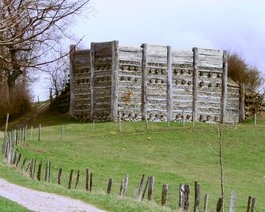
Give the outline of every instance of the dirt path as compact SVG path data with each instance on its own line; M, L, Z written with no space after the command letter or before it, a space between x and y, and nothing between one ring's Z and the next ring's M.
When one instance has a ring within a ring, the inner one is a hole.
M81 201L65 197L50 193L38 191L13 184L12 184L5 180L0 178L0 196L4 197L18 203L18 204L22 205L28 209L32 211L45 212L49 211L50 212L61 212L59 211L68 212L103 212L91 205L89 205Z

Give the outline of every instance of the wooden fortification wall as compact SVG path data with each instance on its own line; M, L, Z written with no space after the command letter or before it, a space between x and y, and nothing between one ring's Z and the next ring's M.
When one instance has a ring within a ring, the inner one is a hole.
M120 119L122 120L177 121L185 119L187 121L203 121L233 123L238 122L239 118L239 86L232 82L228 82L227 75L227 55L226 51L208 49L194 48L190 51L177 50L167 46L163 46L143 44L141 47L129 47L119 46L118 40L113 42L91 43L91 50L86 50L76 51L72 45L70 56L71 61L70 82L71 86L70 109L71 115L80 119L89 120L109 120L116 121Z

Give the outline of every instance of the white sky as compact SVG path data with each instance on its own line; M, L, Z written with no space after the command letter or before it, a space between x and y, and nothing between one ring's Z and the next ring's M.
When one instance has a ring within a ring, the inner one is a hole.
M170 45L176 49L190 49L194 47L222 49L237 53L250 65L256 67L265 74L265 0L162 0L91 0L89 9L86 16L79 17L74 27L71 29L73 34L78 38L84 37L82 43L82 48L90 48L90 42L101 42L105 41L118 40L121 45L135 46L139 46L143 43L166 45Z

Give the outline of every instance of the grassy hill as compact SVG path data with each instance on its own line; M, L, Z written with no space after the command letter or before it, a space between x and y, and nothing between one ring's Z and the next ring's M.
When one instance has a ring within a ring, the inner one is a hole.
M18 150L23 156L29 159L34 158L39 162L42 158L43 164L46 160L51 160L51 183L40 182L29 180L21 170L1 164L0 176L21 184L43 190L64 194L85 200L109 211L174 211L178 208L179 188L180 183L190 184L191 188L190 195L190 208L193 208L194 190L194 182L197 181L201 186L201 201L200 208L203 209L203 199L205 193L209 193L209 211L215 211L217 201L220 196L220 178L218 130L222 130L225 188L225 209L228 210L231 190L236 192L236 211L245 211L248 197L253 195L256 199L256 211L262 211L265 207L265 194L263 186L265 179L264 154L265 150L264 139L264 132L265 122L261 121L255 127L251 122L237 125L225 125L219 126L214 124L196 123L188 123L184 126L180 123L173 123L169 126L165 123L124 122L120 123L80 123L57 113L47 111L36 119L28 123L27 138L25 143L19 145ZM137 187L143 174L147 176L155 176L153 200L140 203L134 199ZM67 190L70 169L74 169L74 181L78 170L80 170L80 179L76 189ZM119 196L120 183L126 173L129 177L128 197L124 199ZM93 174L93 185L91 194L85 191L85 171L87 167ZM169 197L167 207L160 207L162 187L164 183L169 184ZM110 177L113 181L111 195L106 195L107 183ZM58 169L62 167L62 185L57 185ZM38 141L38 125L42 124L41 141ZM32 125L34 127L33 131L29 130Z

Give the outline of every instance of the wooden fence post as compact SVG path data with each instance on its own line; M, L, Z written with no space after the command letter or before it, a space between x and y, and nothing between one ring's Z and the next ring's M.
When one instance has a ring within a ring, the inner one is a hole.
M223 199L221 198L219 198L217 204L216 208L216 212L221 212L222 207L223 203Z
M89 183L89 190L91 193L92 189L93 181L92 175L92 172L90 172L90 175L89 180L90 178Z
M38 141L41 141L41 124L39 124L38 137Z
M110 194L111 193L112 183L112 178L109 178L108 183L107 190L107 194Z
M34 179L35 171L35 167L36 159L32 158L30 165L30 176L33 180Z
M124 188L124 180L121 180L120 186L119 195L122 196Z
M152 197L154 185L154 177L152 176L149 177L148 190L148 200L152 200Z
M142 177L138 187L138 198L140 202L142 199L142 192L143 186L145 175L142 175Z
M24 158L23 163L22 161L21 169L23 170L27 159L28 158Z
M45 179L46 182L50 182L50 163L49 159L46 163Z
M202 211L207 212L208 212L208 205L209 195L210 194L206 193L204 199L204 210Z
M255 210L255 203L256 201L254 197L253 196L251 203L252 201L251 205L250 212L254 212Z
M79 184L80 171L78 169L77 174L77 176L75 186L75 190L77 188L78 182Z
M16 167L17 167L19 162L20 162L22 154L20 153L19 152L18 160L16 162Z
M90 172L87 168L86 171L86 190L89 191L89 186L90 176Z
M73 169L71 169L69 177L68 188L68 189L72 189L71 188L72 181Z
M230 205L229 212L235 212L235 208L236 194L234 191L231 191Z
M57 181L60 186L61 184L61 178L62 172L62 168L59 168L58 177L58 181Z
M37 175L37 179L39 182L41 178L41 174L42 162L42 158L41 160L38 167Z
M168 196L168 184L163 184L162 189L162 195L161 202L162 206L166 205L167 204Z
M194 212L199 212L200 197L200 185L196 180L195 182L195 193L194 208Z
M184 211L188 211L189 209L189 197L190 189L189 185L184 184L180 184L179 199L179 206L181 210L182 208L182 212L184 209Z

